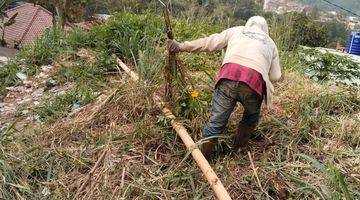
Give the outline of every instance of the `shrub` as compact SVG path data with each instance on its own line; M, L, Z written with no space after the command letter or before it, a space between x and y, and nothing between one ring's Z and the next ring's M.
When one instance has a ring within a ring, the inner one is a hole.
M355 62L349 58L344 56L340 56L329 53L322 53L316 50L306 50L302 52L302 58L304 63L307 67L305 70L305 74L312 79L318 81L333 81L344 84L349 85L360 85L360 76L359 63Z
M291 50L295 48L299 45L303 45L312 47L325 46L329 43L329 36L324 24L320 22L310 20L306 15L297 13L289 13L282 16L276 16L271 19L270 26L270 34L274 39L277 44L280 44L280 49L287 50Z
M336 46L336 43L339 42L344 45L347 41L350 34L350 32L347 28L346 24L341 22L335 21L330 21L332 22L327 22L324 24L327 32L329 33L329 44L326 45L333 48L337 47Z

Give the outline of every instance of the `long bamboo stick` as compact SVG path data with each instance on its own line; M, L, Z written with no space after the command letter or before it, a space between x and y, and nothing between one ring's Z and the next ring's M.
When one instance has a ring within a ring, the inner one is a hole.
M230 200L231 198L230 196L212 168L197 146L188 133L185 127L180 123L176 121L176 117L172 113L166 106L164 102L161 97L154 93L153 97L154 101L168 120L170 120L173 128L178 134L184 143L187 148L191 153L193 157L197 164L200 168L214 192L216 196L219 200ZM134 72L128 67L118 58L116 58L119 65L134 81L138 81L140 79L135 72Z
M173 76L177 73L176 66L176 54L171 52L168 52L168 57L167 64L165 67L165 74L164 72L166 84L165 85L165 95L166 101L170 103L171 105L173 102ZM164 9L164 14L166 29L166 31L168 39L173 40L174 38L174 34L173 34L171 25L170 20L169 12L167 8L167 6L165 6Z

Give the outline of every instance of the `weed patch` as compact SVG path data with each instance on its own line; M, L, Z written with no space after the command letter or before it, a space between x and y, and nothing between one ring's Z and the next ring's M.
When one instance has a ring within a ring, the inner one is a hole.
M73 89L62 95L58 95L53 97L49 97L49 98L45 100L44 106L35 111L36 115L38 115L40 120L42 121L49 122L55 122L55 120L64 116L69 113L72 109L73 104L79 104L80 106L84 106L89 103L93 101L97 96L90 88L84 88L86 87L82 88L77 88Z

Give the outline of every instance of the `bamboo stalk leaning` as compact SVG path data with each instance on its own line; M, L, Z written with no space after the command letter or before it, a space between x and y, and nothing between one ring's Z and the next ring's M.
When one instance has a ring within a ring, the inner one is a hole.
M154 101L161 110L164 115L167 119L171 121L171 124L173 128L177 133L180 137L185 145L188 151L190 151L192 156L203 173L214 192L216 196L219 200L227 200L232 199L228 193L220 180L214 171L193 140L188 133L185 127L180 123L176 121L176 117L171 111L171 110L167 108L165 103L160 96L154 93L153 97ZM120 67L130 76L132 80L137 81L139 80L138 75L128 67L118 58L116 59Z

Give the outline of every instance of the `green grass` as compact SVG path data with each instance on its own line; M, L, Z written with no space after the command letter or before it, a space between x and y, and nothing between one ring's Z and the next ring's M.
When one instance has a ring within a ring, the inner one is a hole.
M54 122L58 119L63 117L67 114L72 111L72 107L75 103L80 105L81 107L86 105L94 100L98 96L95 91L91 90L91 88L86 86L81 87L83 88L74 88L62 95L53 96L46 99L43 106L39 108L35 111L35 115L39 116L39 120L46 122Z
M1 97L5 96L6 92L6 87L8 87L14 85L18 82L18 78L16 77L16 73L19 72L20 69L14 61L10 61L6 66L2 67L0 67L0 99L2 99Z

